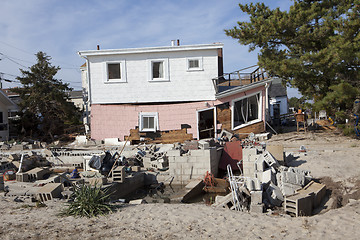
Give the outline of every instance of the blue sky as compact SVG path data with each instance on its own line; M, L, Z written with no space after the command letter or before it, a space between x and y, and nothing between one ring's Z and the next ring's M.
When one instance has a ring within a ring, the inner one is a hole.
M257 51L248 52L248 46L241 46L236 40L226 36L223 30L235 26L237 22L247 20L248 16L239 10L238 3L248 3L257 1L205 0L151 0L128 1L124 0L1 0L0 27L0 71L5 79L14 80L20 73L19 68L25 68L35 64L36 60L34 54L39 51L43 51L52 57L52 64L62 68L56 77L68 83L75 89L81 89L81 83L79 66L85 61L77 55L77 51L95 49L98 44L103 49L163 46L169 46L172 39L179 39L182 45L211 43L216 42L224 42L224 72L231 72L257 63ZM288 0L276 1L267 0L263 2L273 8L279 7L283 10L288 10L293 1ZM3 81L3 88L21 85L15 81L10 83ZM294 90L289 90L289 97L294 95Z

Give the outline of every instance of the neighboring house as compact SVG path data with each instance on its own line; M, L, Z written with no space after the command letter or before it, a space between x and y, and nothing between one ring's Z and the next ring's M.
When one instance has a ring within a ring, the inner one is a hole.
M69 98L72 103L73 101L73 103L78 109L82 110L84 105L82 90L77 90L69 92Z
M273 79L269 88L269 108L270 116L274 124L280 124L280 115L286 114L289 112L288 101L287 92L286 88L282 83L282 79L278 78L273 78Z
M11 114L9 114L9 113L18 111L18 106L8 97L2 89L0 89L0 141L5 141L9 140L9 124L8 119Z
M209 44L142 48L128 49L79 51L79 56L86 58L86 67L82 74L87 83L83 88L91 106L91 138L99 140L106 138L117 138L124 139L131 133L132 137L152 137L156 139L174 141L180 141L186 138L193 139L199 139L211 137L217 137L222 128L235 133L263 132L265 128L265 111L267 99L267 93L266 88L271 80L265 78L264 73L254 72L246 74L240 71L223 75L223 61L222 52L223 44L219 43Z

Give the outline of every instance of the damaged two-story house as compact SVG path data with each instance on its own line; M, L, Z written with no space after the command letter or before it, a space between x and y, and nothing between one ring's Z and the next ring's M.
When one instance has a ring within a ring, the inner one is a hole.
M106 138L118 138L124 141L131 133L131 139L151 138L163 142L172 142L213 137L217 137L222 129L235 133L263 132L265 128L265 111L267 104L267 88L270 81L263 73L257 71L249 73L239 71L223 75L223 44L219 43L195 45L176 45L173 41L171 46L124 49L79 51L79 55L86 59L86 79L87 86L82 87L87 90L88 101L91 105L90 124L91 138L99 140Z

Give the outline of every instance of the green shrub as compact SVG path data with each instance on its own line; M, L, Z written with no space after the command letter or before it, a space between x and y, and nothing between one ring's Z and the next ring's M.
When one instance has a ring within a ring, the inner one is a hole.
M83 217L94 217L100 215L104 215L112 211L112 206L108 203L110 195L107 190L102 190L101 187L94 187L83 184L78 186L74 186L74 191L71 197L74 200L69 202L67 207L61 213L61 215L70 216L68 215Z

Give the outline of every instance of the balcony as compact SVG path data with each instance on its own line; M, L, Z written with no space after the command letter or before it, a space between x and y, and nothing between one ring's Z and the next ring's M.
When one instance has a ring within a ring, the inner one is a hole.
M242 69L229 73L227 73L221 76L212 79L216 92L216 94L232 89L237 87L242 86L248 85L257 82L268 79L269 77L265 70L260 68L255 65L253 66ZM248 71L255 68L256 66L257 68L251 72Z

